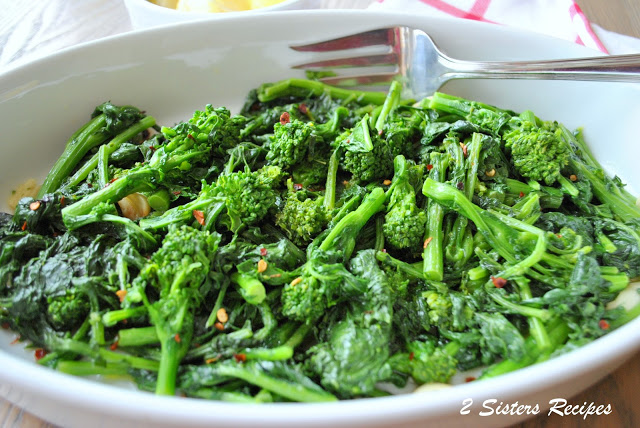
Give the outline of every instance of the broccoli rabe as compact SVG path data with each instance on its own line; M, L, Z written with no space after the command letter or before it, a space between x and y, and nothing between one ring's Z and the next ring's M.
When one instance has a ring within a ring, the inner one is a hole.
M220 239L219 235L200 230L187 226L171 226L168 231L160 248L152 254L150 262L134 281L135 292L140 293L141 299L148 311L151 324L154 325L161 345L161 356L156 389L156 393L174 395L178 367L181 360L189 349L194 331L194 308L199 302L199 288L205 285ZM150 297L157 293L157 300Z
M210 104L174 126L161 126L136 108L102 104L70 140L37 197L23 198L11 214L0 213L0 322L38 349L38 363L73 375L126 376L142 389L162 394L249 403L281 401L325 401L387 395L391 384L398 388L431 383L456 383L458 371L485 368L479 380L516 370L573 350L623 325L640 314L640 304L620 304L625 296L635 295L634 281L640 273L640 208L619 177L609 177L591 153L580 132L571 132L559 122L542 120L530 111L516 112L442 93L423 100L404 99L400 81L391 83L388 93L335 88L313 80L290 79L266 84L250 92L240 114Z
M410 166L403 155L399 155L394 159L395 174L389 190L387 209L383 229L385 240L393 248L401 250L409 249L418 253L424 238L427 219L425 211L417 206L415 191L409 180L409 170Z

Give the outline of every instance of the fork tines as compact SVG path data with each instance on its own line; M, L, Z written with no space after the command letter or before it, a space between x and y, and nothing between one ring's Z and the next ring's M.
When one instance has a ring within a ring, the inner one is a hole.
M398 65L401 59L397 49L399 37L398 27L378 29L310 44L291 46L291 49L301 52L312 52L325 56L302 64L295 65L291 68L316 71L341 71L341 76L334 72L332 76L323 77L318 80L331 85L342 86L379 85L390 83L398 74ZM382 47L387 52L381 53L377 52L373 53L369 48L366 55L356 56L360 49L370 47ZM368 67L366 75L360 75L356 70ZM323 59L332 53L336 53L329 58ZM350 68L355 69L349 74Z
M305 45L298 45L290 46L291 49L302 52L327 52L360 48L370 46L385 45L392 46L396 40L397 28L383 28L360 33L347 36Z

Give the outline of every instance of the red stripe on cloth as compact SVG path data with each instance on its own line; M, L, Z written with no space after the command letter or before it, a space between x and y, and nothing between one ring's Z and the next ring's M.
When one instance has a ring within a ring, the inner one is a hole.
M601 51L605 53L609 52L599 39L592 29L589 21L578 5L573 1L571 6L569 9L570 16L573 23L573 17L578 16L582 24L584 29L592 40L596 47ZM579 43L584 45L584 43L578 35Z
M470 13L471 13L477 16L484 17L485 14L490 5L491 1L492 0L476 0L470 11Z
M485 22L492 23L496 23L486 19L481 15L476 15L471 11L466 11L458 8L444 1L440 0L419 0L423 3L449 15L460 18L469 19ZM474 7L479 3L486 3L483 1L477 1ZM484 11L481 13L484 14Z

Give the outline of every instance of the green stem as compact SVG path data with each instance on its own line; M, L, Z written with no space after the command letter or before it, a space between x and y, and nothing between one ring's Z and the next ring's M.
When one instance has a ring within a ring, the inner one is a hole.
M231 281L238 285L238 290L247 303L254 305L258 305L263 302L266 296L266 290L262 282L253 276L249 274L238 272L234 272L231 276Z
M381 188L375 188L366 196L362 203L356 210L349 213L342 218L332 229L320 245L319 249L323 251L327 251L333 248L338 238L345 235L351 238L344 249L345 259L349 258L355 246L355 238L357 234L367 222L370 218L382 209L385 199L385 191Z
M98 158L98 179L99 187L102 188L108 184L109 180L108 160L108 156L105 147L105 145L101 145L99 149L97 154Z
M336 397L329 393L321 390L312 390L299 384L294 384L290 382L272 377L263 372L258 366L246 364L242 365L236 364L221 364L215 369L220 375L238 378L252 384L268 390L288 399L299 402L310 402L337 401Z
M258 90L258 98L260 102L268 102L284 96L305 96L314 95L318 96L326 93L333 98L342 99L354 99L361 104L373 104L380 105L384 103L387 95L383 92L371 92L347 89L330 86L318 81L303 79L291 78L274 83L262 85Z
M106 116L101 114L85 124L80 132L74 134L71 140L68 141L62 154L56 162L45 179L43 184L38 194L38 198L42 198L46 194L51 193L58 189L62 182L71 172L90 149L102 143L109 137L108 133L101 131L106 124Z
M158 170L143 167L137 170L132 171L127 175L117 179L109 185L100 190L85 197L77 202L62 209L62 217L65 224L72 218L91 213L92 209L97 205L104 202L109 203L114 203L127 196L132 193L149 190L149 183L155 183L160 175Z
M156 388L155 392L159 395L174 395L178 368L181 360L180 356L182 352L182 345L177 342L174 337L170 337L161 343L161 356L157 379Z
M329 160L328 167L324 198L323 203L325 210L328 212L332 211L335 207L337 176L339 165L339 157L340 159L339 149L336 149L332 154Z
M402 87L400 83L394 80L391 84L386 97L380 113L377 118L375 125L375 129L379 132L381 132L384 126L385 121L390 113L399 103L401 96Z
M116 136L108 143L104 144L106 156L110 156L114 152L124 143L128 141L139 133L155 125L156 123L155 119L150 116L146 116L138 122ZM91 171L97 167L99 162L98 158L98 154L95 154L85 163L78 169L65 185L67 188L72 187L77 185L85 179Z
M155 344L159 344L159 340L156 329L153 325L149 327L144 327L125 329L119 330L118 335L118 347L142 346Z

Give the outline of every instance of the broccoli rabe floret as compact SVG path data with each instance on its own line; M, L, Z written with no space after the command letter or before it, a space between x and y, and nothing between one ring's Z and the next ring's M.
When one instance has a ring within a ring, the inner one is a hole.
M230 231L236 233L243 227L253 225L261 221L273 206L278 196L278 189L282 175L281 168L274 166L267 166L255 171L241 171L220 175L215 183L209 184L204 183L200 192L194 200L166 211L160 216L142 219L139 224L143 229L156 230L164 228L171 224L191 222L198 213L196 218L201 225L208 229L214 230L218 220Z
M546 122L538 126L535 118L531 112L525 112L519 116L512 118L509 124L509 129L503 135L505 145L510 151L512 163L517 171L524 177L550 185L555 183L561 175L562 169L568 164L569 154L567 147L562 140L562 131L551 123Z
M428 340L424 341L414 341L407 344L407 352L399 353L392 356L390 362L394 370L411 376L418 384L435 383L448 383L451 378L457 371L458 360L456 359L456 355L461 347L459 343L455 341L450 342L443 346L437 346L434 340Z
M155 393L174 395L178 365L188 350L194 333L194 308L199 299L197 290L205 281L208 275L220 241L220 235L187 226L179 226L171 225L160 248L151 256L149 265L145 267L135 281L144 304L148 311L151 323L155 328L161 347L160 366ZM148 286L156 289L153 294L146 290ZM158 295L157 301L147 296Z
M274 166L268 166L256 171L248 172L241 171L228 175L221 175L215 183L219 193L224 196L229 221L228 226L231 231L235 232L245 225L252 225L262 220L273 206L277 197L276 189L282 176L281 168Z
M372 135L369 128L369 116L365 115L361 121L356 124L352 129L343 133L337 137L336 144L345 148L341 167L352 174L352 181L359 183L367 183L377 179L388 177L392 174L393 168L393 155L387 142L376 133Z
M355 241L359 232L373 215L377 213L383 206L385 195L381 188L377 188L370 192L357 209L347 214L331 228L318 245L310 252L307 262L302 266L301 275L283 288L282 293L282 311L284 315L298 321L312 322L321 316L327 308L352 295L361 293L363 282L348 271L341 261L349 259L355 247Z
M295 244L307 244L321 232L326 227L328 220L328 214L323 204L324 198L313 194L308 191L289 191L283 208L276 216L276 223L287 235Z
M84 321L90 309L89 300L86 292L78 290L76 287L65 291L64 295L52 296L47 298L47 317L53 328L57 330L66 330L77 326Z
M395 174L389 191L389 202L383 228L385 240L392 247L398 249L421 249L421 244L425 235L427 218L425 211L416 205L416 193L409 180L409 165L404 156L399 155L394 160Z
M287 169L303 160L306 155L310 143L309 139L312 138L313 126L310 122L305 122L296 119L292 120L282 120L274 125L274 133L269 145L269 151L266 157L267 161L271 164Z

